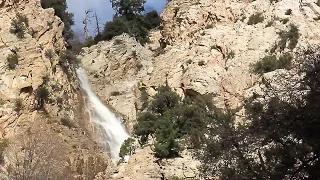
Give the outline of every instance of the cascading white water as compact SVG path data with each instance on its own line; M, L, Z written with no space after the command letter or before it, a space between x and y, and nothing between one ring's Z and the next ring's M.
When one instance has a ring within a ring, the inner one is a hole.
M91 90L86 73L82 68L78 68L76 71L78 78L79 79L81 84L81 88L85 91L89 100L89 104L92 108L93 114L91 118L90 116L92 122L97 124L103 130L104 130L107 137L103 140L107 143L109 150L109 155L110 153L112 159L117 159L119 158L119 154L120 148L124 140L126 140L129 136L126 131L122 124L121 119L119 118L113 113L103 104L92 90Z

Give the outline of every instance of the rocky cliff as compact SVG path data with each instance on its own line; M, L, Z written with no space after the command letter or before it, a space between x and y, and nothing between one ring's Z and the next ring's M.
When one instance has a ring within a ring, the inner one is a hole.
M49 142L48 146L41 150L44 152L50 148L50 136L54 139L51 144L55 147L54 151L59 150L57 157L66 157L62 160L63 168L71 175L70 179L76 178L81 179L87 178L92 179L99 173L103 172L109 164L107 157L95 142L90 135L90 130L87 125L84 104L73 67L70 62L71 58L66 50L65 43L62 33L64 25L59 18L54 15L54 9L48 9L45 10L41 8L40 0L34 0L30 1L22 0L18 1L14 0L0 0L0 65L1 69L0 74L0 132L1 138L9 139L9 144L13 144L18 147L23 145L14 142L24 141L18 137L34 134L32 137L48 137L43 139L34 138L40 141L36 144L44 144ZM4 168L12 162L9 157L5 157L5 163Z
M119 36L108 42L102 42L89 48L85 48L80 57L83 66L88 72L94 89L103 100L121 116L125 119L129 130L131 130L138 113L143 109L143 102L151 98L156 93L156 88L166 83L182 96L198 94L211 94L214 102L220 107L235 108L241 106L245 98L249 97L252 92L258 89L263 78L273 79L274 71L263 76L252 73L252 65L268 55L274 55L278 56L286 52L294 53L297 49L311 45L320 43L320 7L315 3L301 3L295 0L288 0L270 1L258 0L251 2L229 0L225 1L195 0L186 1L180 0L171 0L167 5L161 16L162 20L161 27L150 34L151 43L143 47L133 39L125 35ZM157 174L155 180L161 174L167 178L173 176L184 177L171 172L177 172L180 167L171 162L161 169L156 164L153 175ZM143 163L137 163L136 157L144 157L148 151L144 149L137 153L133 161L126 166L123 177L134 178L130 172L134 169L139 168L145 169ZM291 36L287 39L283 38L283 34L293 32L292 27L296 27L295 36L299 38L293 48L289 46ZM141 162L153 164L154 159L145 157ZM152 175L147 174L147 169L139 174L145 174L144 179L153 179ZM187 160L179 164L192 164L193 160ZM183 172L192 172L192 169L185 168ZM287 70L277 70L285 74ZM171 171L164 171L172 167Z

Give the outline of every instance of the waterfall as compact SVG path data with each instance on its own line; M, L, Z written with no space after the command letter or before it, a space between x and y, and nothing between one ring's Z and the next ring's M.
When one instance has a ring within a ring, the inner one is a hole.
M103 131L102 133L107 137L103 137L103 145L109 149L109 154L112 159L119 159L119 154L120 148L124 140L126 140L129 136L126 131L122 124L122 120L113 113L103 104L92 90L91 90L86 73L82 68L77 68L76 72L81 84L81 87L86 94L88 98L88 102L92 112L91 111L90 121L94 123Z

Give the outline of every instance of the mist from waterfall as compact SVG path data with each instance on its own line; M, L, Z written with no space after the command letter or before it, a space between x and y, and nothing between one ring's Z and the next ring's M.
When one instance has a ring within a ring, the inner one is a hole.
M103 132L102 137L103 143L108 143L104 145L109 149L109 153L112 159L119 159L119 154L120 148L124 140L126 140L129 136L126 131L122 123L121 119L108 109L100 100L95 93L91 90L86 73L82 68L77 68L76 72L81 84L81 87L86 94L89 102L89 106L91 107L92 115L90 115L90 120L98 126Z

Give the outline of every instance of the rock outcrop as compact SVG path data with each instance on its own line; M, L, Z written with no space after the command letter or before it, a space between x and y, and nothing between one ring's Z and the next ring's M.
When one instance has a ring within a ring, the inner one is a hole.
M156 88L167 83L172 88L182 96L194 93L214 95L212 99L218 107L235 108L241 106L245 98L249 97L255 89L259 89L262 77L252 73L252 65L268 55L273 54L278 56L282 53L287 52L294 53L299 48L320 43L320 23L318 19L320 14L320 7L315 3L307 3L303 4L295 0L266 1L258 0L249 3L233 0L194 0L190 1L178 0L171 0L167 5L161 16L162 20L160 30L152 32L150 36L151 42L145 46L141 46L131 38L125 35L115 38L108 42L101 42L97 45L85 49L80 57L83 66L89 73L91 82L99 96L126 120L129 130L131 130L137 115L141 109L142 99L150 98L155 94ZM296 48L280 48L275 45L279 43L281 32L289 32L292 26L297 27L298 31L298 40ZM137 161L133 163L128 163L121 177L133 178L129 172L136 168ZM247 23L255 15L260 15L264 18L256 23ZM178 166L174 165L166 167L176 172ZM154 172L158 178L159 166L155 166ZM161 171L162 175L167 178L172 174ZM266 76L270 80L275 73L271 72ZM137 155L144 156L146 152L137 151ZM150 158L144 159L151 164L155 161ZM150 174L147 179L152 179Z
M1 103L0 108L0 137L9 139L13 138L18 134L23 134L30 128L35 128L39 127L43 130L54 134L55 138L61 139L60 145L67 157L65 164L73 177L93 179L99 172L103 172L110 163L104 152L100 149L98 144L93 141L89 134L90 130L86 129L87 123L84 104L73 67L68 61L65 43L62 33L64 25L59 18L55 16L53 9L42 9L40 0L34 0L30 1L24 0L0 0L0 21L1 25L0 32L0 99Z

